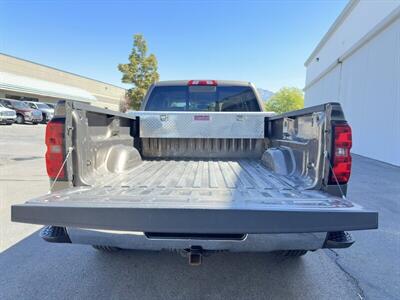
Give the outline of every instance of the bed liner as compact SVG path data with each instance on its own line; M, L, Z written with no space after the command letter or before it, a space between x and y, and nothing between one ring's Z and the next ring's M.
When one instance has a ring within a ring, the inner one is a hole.
M268 170L260 160L240 159L242 160L144 160L139 166L127 172L105 179L99 180L97 185L90 187L76 187L56 192L30 201L25 204L13 206L13 221L53 225L116 230L130 230L156 232L163 228L163 232L222 233L266 233L319 232L335 230L353 230L377 227L377 213L367 211L348 201L317 190L303 190L299 187L295 177L279 175Z

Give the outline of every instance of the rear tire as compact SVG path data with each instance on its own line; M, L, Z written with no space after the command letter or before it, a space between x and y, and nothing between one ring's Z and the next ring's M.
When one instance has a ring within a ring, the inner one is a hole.
M20 114L18 114L16 119L16 123L19 124L24 124L25 122L24 116Z
M305 250L286 250L282 251L279 251L276 253L282 256L289 257L298 257L303 256L309 251Z
M93 248L99 251L109 253L117 252L122 249L117 247L101 245L92 245Z

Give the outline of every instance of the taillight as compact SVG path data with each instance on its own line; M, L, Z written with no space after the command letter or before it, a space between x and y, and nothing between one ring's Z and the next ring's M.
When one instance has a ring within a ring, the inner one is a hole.
M352 158L351 157L350 150L352 146L352 134L351 127L346 124L337 124L333 126L333 138L332 160L331 159L332 166L332 170L329 182L332 184L340 183L338 184L346 184L350 178Z
M51 179L65 179L65 168L63 168L63 163L65 155L64 150L65 145L64 144L64 119L52 119L47 125L46 129L45 142L47 147L46 156L45 154L46 162L46 167L48 175Z
M192 80L188 81L188 86L217 86L217 81L215 80Z

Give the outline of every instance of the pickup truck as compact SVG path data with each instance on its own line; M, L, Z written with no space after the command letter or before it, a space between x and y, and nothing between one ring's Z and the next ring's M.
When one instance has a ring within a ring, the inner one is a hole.
M16 123L19 124L24 124L28 122L32 123L33 124L37 124L42 121L42 115L40 111L36 109L34 109L28 106L25 102L18 100L6 99L0 98L0 104L9 109L15 110L16 114Z
M57 104L54 118L48 123L46 131L46 157L47 171L51 184L51 193L12 207L12 221L46 225L39 235L48 242L88 244L100 250L113 251L120 249L165 250L179 251L187 256L191 265L201 264L203 253L216 251L257 252L274 252L287 256L301 256L307 252L323 248L343 248L351 246L354 241L348 231L374 229L378 226L378 213L367 210L347 199L346 192L351 170L351 158L352 134L339 103L328 103L278 115L265 112L255 88L251 83L233 81L192 80L158 82L150 88L139 111L128 114L99 108L78 102L62 101Z

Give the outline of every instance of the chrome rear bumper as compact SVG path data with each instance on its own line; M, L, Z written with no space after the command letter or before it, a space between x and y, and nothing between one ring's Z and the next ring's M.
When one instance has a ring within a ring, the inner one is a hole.
M43 119L41 115L39 116L35 116L31 115L33 116L24 116L25 120L29 122L41 122Z
M0 116L0 123L4 124L9 123L14 123L16 119L16 116Z
M219 239L215 240L203 239L155 238L149 238L142 232L115 231L74 228L67 228L68 235L72 243L95 245L104 245L118 247L124 249L151 250L174 250L187 249L194 246L198 246L205 250L224 250L234 252L267 252L279 250L295 250L299 249L308 250L314 250L323 248L327 234L326 232L312 233L269 234L246 234L242 240L225 240Z

